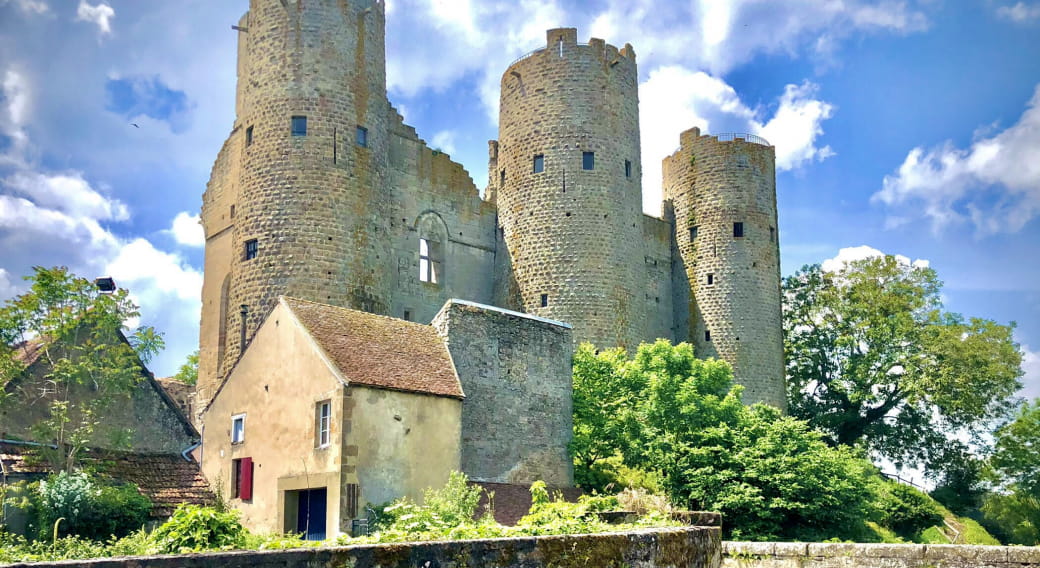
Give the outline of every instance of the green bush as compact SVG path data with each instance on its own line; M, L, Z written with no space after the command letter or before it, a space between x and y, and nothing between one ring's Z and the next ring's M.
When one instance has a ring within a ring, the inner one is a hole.
M134 484L113 484L81 472L71 473L61 472L37 483L28 485L27 498L19 504L30 513L30 533L38 539L49 542L53 539L55 523L58 527L58 536L76 536L100 542L114 537L119 538L139 529L147 522L152 506L150 499L140 493Z
M944 517L937 503L926 494L910 486L901 483L890 481L885 481L879 486L877 505L880 510L880 524L889 528L904 538L912 538L928 528L943 525Z
M181 505L175 511L171 518L152 533L152 539L160 553L177 553L198 552L208 550L227 550L243 547L246 543L247 532L240 522L238 511L221 512L212 507L205 507L194 505Z

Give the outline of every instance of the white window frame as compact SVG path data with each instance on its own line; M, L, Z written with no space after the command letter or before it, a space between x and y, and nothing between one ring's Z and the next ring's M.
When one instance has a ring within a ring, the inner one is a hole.
M329 446L331 442L331 400L317 402L317 437L316 435L317 448L324 448Z
M245 424L246 414L242 413L231 416L231 444L239 444L245 442ZM241 428L238 432L238 436L236 439L236 429L235 424L241 420Z

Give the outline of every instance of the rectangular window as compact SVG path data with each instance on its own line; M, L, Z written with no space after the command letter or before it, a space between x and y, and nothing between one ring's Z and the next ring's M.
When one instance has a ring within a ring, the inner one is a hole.
M547 307L548 303L548 295L546 294L541 294L540 301L541 307Z
M405 309L403 313L403 319L407 321L412 321L412 315L411 310L407 309Z
M689 234L691 243L692 242L696 240L697 235L698 231L698 227L697 226L693 226L689 228Z
M245 260L248 260L256 258L258 254L258 239L252 239L245 242L245 251L244 256Z
M506 180L506 172L504 169L500 171L500 185L504 185L504 184Z
M245 414L240 414L232 416L231 437L231 443L235 444L244 443L244 430Z
M535 155L533 161L533 173L540 173L544 171L544 155Z
M711 341L711 335L709 330L705 330L705 331L704 335L706 343Z
M331 401L327 400L325 401L317 402L315 416L316 414L316 446L319 448L327 447L330 443L331 439Z
M420 258L420 281L437 284L442 280L441 267L440 243L431 240L420 238L419 248Z
M742 222L735 222L733 225L733 236L736 238L744 237L744 226Z
M708 273L707 276L706 281L707 285L713 285L714 283L714 277L713 273Z
M583 170L593 170L595 163L594 152L583 152L583 159L582 166Z
M245 132L245 143L247 147L251 145L253 141L253 126L249 126Z
M357 126L356 131L356 141L357 145L364 147L368 147L368 129L361 126Z
M775 242L776 236L776 230L774 227L770 227L769 230L769 234L770 242Z
M307 132L307 116L292 116L291 121L291 130L292 136L306 136Z
M247 501L252 499L253 485L253 463L251 457L246 457L232 460L232 497Z
M632 174L632 165L630 160L625 160L624 165L626 178L630 178Z

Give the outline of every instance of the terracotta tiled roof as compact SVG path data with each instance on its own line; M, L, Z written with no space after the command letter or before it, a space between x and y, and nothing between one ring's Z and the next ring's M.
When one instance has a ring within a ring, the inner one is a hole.
M395 390L462 398L463 393L458 377L446 346L433 327L384 316L285 297L284 301L311 335L331 359L348 383Z
M494 492L493 504L495 520L501 524L511 526L515 525L517 521L529 512L532 502L529 485L525 485L484 482L471 482L471 484L485 489L478 504L478 514L482 515L486 510L488 502L488 492ZM582 489L574 487L567 488L548 488L550 495L554 497L558 492L562 493L565 500L571 502L576 502L583 493Z
M142 492L154 502L151 517L162 520L168 517L179 504L214 504L215 498L200 470L198 462L190 462L175 454L147 454L107 451L103 452L91 451L81 461L95 466L101 472L116 480L136 484ZM31 445L0 443L0 458L7 474L38 475L50 473L46 463L41 460L36 447Z

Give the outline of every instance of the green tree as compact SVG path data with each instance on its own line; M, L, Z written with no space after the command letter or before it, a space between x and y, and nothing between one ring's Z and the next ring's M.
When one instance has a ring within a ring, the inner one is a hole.
M631 361L615 350L598 353L589 345L580 346L575 357L575 433L576 479L584 475L582 470L621 454L626 465L658 473L672 501L684 507L721 511L726 519L727 536L750 539L807 539L854 536L869 514L870 484L866 482L872 467L850 448L831 448L803 421L781 416L777 409L763 405L745 407L741 401L742 387L733 384L731 367L723 361L695 359L691 345L659 342L641 345Z
M997 430L995 434L995 450L991 463L1003 480L1013 483L1017 488L1040 500L1040 397L1032 401L1023 403L1014 419Z
M194 385L197 383L198 375L199 351L198 350L188 355L184 364L182 364L178 371L172 378L189 385Z
M885 256L848 263L838 271L824 271L820 265L808 266L784 280L784 328L787 369L789 412L827 433L830 443L845 445L859 444L899 464L928 464L940 470L950 432L965 431L976 437L991 430L992 423L1008 414L1020 384L1022 354L1012 339L1012 327L942 310L941 285L934 270Z
M148 326L124 334L124 323L139 316L138 307L130 300L126 289L103 294L93 282L72 275L65 267L45 268L36 266L32 275L26 278L31 284L29 291L6 302L0 309L0 377L6 395L0 403L7 405L29 403L46 405L47 412L31 427L36 440L56 443L57 451L45 453L56 470L72 471L79 452L99 436L106 435L113 441L128 439L127 432L102 427L106 413L130 397L132 390L143 377L142 364L164 347L161 336ZM27 361L39 361L46 387L44 393L18 391L18 381L26 377Z

